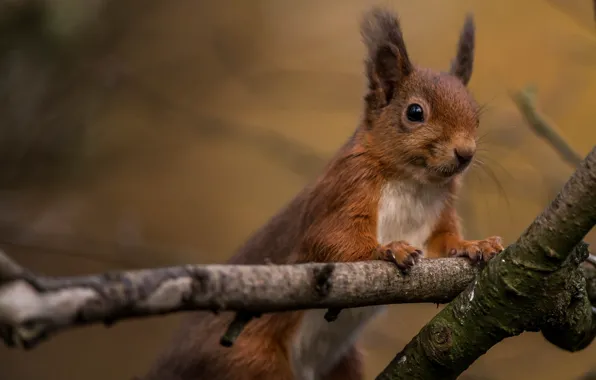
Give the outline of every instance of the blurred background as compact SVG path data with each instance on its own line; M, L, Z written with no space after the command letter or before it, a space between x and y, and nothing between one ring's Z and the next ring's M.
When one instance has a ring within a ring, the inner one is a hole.
M0 4L0 246L21 263L44 274L68 275L189 263L224 262L240 244L319 172L327 158L345 141L360 120L364 87L363 54L358 29L361 12L379 1L315 0L192 1L120 0L12 0ZM399 12L411 56L417 64L447 70L466 12L474 11L477 27L477 50L471 89L485 108L481 124L482 148L479 158L484 164L469 173L459 206L469 238L500 235L510 244L556 194L573 170L527 126L509 95L531 83L538 88L538 105L583 157L596 143L596 33L590 0L382 1ZM71 380L128 379L143 373L169 338L181 316L171 316L119 323L109 329L98 326L64 332L30 352L0 350L0 378L14 380L53 379ZM467 371L461 379L576 379L596 365L596 345L571 355L547 343L540 334L525 334L497 345ZM367 378L373 378L439 309L434 305L398 305L374 322L365 332ZM593 234L586 241L596 243Z

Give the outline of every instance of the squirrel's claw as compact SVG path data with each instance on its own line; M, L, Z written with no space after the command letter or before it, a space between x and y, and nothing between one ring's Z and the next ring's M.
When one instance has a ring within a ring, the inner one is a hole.
M470 240L472 241L463 240L459 241L452 246L447 248L448 255L452 257L468 257L473 263L484 262L488 261L496 255L504 250L501 237L493 236L482 240Z
M422 256L422 251L404 241L396 241L385 245L379 245L377 248L377 259L391 262L394 264L405 274L409 272L410 268L416 264Z

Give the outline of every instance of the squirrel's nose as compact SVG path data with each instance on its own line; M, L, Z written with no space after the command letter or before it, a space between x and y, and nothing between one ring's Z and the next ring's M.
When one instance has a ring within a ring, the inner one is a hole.
M463 166L469 164L473 158L474 154L475 153L473 149L459 148L455 148L454 152L459 164Z

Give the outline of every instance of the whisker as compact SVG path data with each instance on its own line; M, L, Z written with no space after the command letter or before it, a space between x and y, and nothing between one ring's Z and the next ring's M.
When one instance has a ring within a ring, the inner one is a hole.
M513 175L497 160L492 158L489 156L484 156L482 158L491 162L491 164L497 165L511 180L515 179Z
M474 179L474 180L478 181L480 188L484 188L484 183L482 177L475 170L471 172L473 173L473 175L469 177ZM485 209L484 214L488 214L490 212L490 208L489 203L487 197L482 197L483 201L483 204ZM481 171L484 164L481 160L475 159L472 163L472 168L479 168ZM477 190L474 191L477 192Z
M489 131L486 131L476 139L476 143L478 144L484 141L482 140L487 137L486 136L491 132L491 130L487 130Z
M480 137L476 138L476 142L478 145L482 144L486 144L491 142L491 138L495 136L495 133L497 133L501 132L501 130L491 129L490 130L486 130Z
M475 115L475 116L479 118L485 113L488 108L488 103L484 103L480 105L479 106L476 110Z
M508 210L510 211L511 207L511 205L506 192L500 181L494 172L489 166L482 164L476 166L483 170L483 172L487 174L495 184L497 188L499 194L505 201L507 205Z

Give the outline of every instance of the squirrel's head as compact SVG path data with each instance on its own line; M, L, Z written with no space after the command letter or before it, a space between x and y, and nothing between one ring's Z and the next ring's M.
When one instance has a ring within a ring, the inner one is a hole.
M479 123L479 113L477 105L467 88L473 70L474 40L474 23L471 15L467 16L459 41L456 55L448 74L418 67L412 64L409 58L397 16L386 10L375 8L365 15L361 28L362 35L368 51L366 66L368 85L366 100L365 128L372 149L387 164L418 181L428 183L445 183L462 174L473 160L476 148L476 134Z

